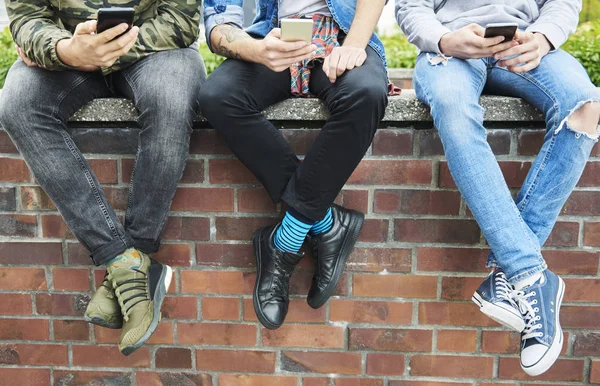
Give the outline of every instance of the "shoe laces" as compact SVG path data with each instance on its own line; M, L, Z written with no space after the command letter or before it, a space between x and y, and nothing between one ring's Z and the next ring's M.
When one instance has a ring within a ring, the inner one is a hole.
M501 299L507 301L516 308L518 308L517 304L513 298L512 294L513 294L514 290L511 284L509 283L505 274L503 271L497 271L494 276L495 285L496 289L496 296Z
M138 304L147 301L151 301L147 289L147 274L135 268L131 270L143 275L143 278L136 278L125 280L119 283L116 282L108 272L106 277L111 281L121 309L125 323L129 320L129 315L132 308ZM123 294L131 291L134 291L128 298L124 298Z
M108 271L107 271L104 276L103 282L101 283L101 287L103 287L110 291L113 291L114 289L108 285L106 284L110 284L110 279L109 281L108 276L109 276Z
M270 272L273 274L273 280L271 290L272 299L283 302L288 298L289 284L289 280L292 274L293 268L286 264L282 262L282 261L279 255L278 258L274 260L274 272Z
M533 291L525 292L523 291L514 291L513 296L526 323L525 328L522 332L522 340L524 341L528 339L541 337L544 335L542 331L538 331L543 327L541 323L538 323L542 317L539 314L539 307L537 307L538 301L535 297L537 292Z

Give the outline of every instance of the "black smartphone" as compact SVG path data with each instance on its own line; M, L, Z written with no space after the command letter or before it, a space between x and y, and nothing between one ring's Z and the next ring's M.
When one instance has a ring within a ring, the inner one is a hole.
M515 34L518 27L518 23L492 23L486 25L485 33L484 37L486 38L500 36L505 36L505 42L513 39Z
M125 32L117 37L121 36L126 33L132 28L134 19L134 8L124 8L114 7L112 8L100 8L98 12L97 33L101 33L109 29L124 23L130 27Z

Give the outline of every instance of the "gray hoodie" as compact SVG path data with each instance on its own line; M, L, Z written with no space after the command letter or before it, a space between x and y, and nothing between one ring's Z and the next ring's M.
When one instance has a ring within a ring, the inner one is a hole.
M556 50L561 46L575 30L578 24L579 14L582 7L581 0L426 0L396 0L396 15L398 23L410 42L414 44L422 51L440 53L438 44L442 36L447 33L473 23L479 24L483 27L490 23L496 23L517 22L520 29L544 34Z

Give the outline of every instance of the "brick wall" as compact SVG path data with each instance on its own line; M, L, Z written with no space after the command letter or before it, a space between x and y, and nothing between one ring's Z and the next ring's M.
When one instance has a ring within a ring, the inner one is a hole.
M444 160L439 140L431 126L397 123L379 130L373 146L341 195L338 202L367 213L366 225L333 300L319 310L310 310L305 300L314 268L310 257L305 258L292 278L290 311L285 326L273 332L259 326L252 307L251 290L256 275L249 239L254 228L274 222L280 209L269 201L250 173L231 155L210 129L195 130L191 158L175 201L165 234L165 244L156 258L175 267L175 277L163 310L163 321L149 344L127 358L116 349L117 332L88 325L81 319L92 290L102 280L103 270L93 268L83 248L75 241L49 199L37 185L5 133L0 130L0 340L0 385L190 385L247 386L277 385L332 386L549 385L600 383L600 158L593 158L548 242L545 254L551 268L565 279L567 290L562 315L566 338L563 355L549 372L535 380L526 376L518 366L518 335L506 331L484 316L468 299L485 275L486 243L455 187ZM137 132L133 129L85 129L72 129L74 138L90 160L114 207L123 213ZM517 129L506 124L490 130L490 139L511 188L521 184L543 137L538 128ZM316 130L286 129L284 133L299 153L303 153L316 135Z

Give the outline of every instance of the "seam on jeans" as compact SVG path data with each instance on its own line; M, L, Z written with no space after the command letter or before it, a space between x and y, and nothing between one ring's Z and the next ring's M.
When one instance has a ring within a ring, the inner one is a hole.
M82 158L78 152L72 140L67 132L63 130L62 135L64 140L72 154L78 163L93 192L95 199L105 218L105 220L114 237L115 238L119 238L126 245L125 239L119 235L115 225L110 216L107 208L102 201L101 194L100 196L99 190L94 181L90 172Z
M135 175L135 173L138 162L139 155L141 151L141 138L138 137L138 145L136 153L136 157L134 161L134 165L132 169L131 179L130 179L129 183L128 200L126 214L126 218L125 223L127 224L129 218L131 214L131 210L133 199L133 183Z
M92 75L80 75L71 85L71 87L63 91L57 98L57 102L54 106L52 113L53 118L61 120L57 118L58 112L60 106L64 100L72 91L92 77Z
M513 284L513 285L517 282L525 279L532 276L537 273L545 271L548 267L547 263L542 259L541 260L541 265L538 266L530 269L526 271L512 277L508 278L509 283Z

